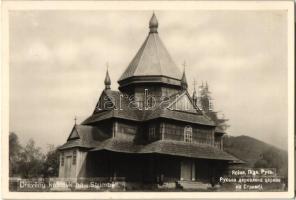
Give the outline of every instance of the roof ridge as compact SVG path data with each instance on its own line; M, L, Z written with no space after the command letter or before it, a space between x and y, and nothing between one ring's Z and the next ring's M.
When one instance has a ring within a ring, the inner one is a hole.
M143 53L146 47L147 41L148 43L149 35L150 35L149 33L142 45L138 52L139 54L140 52L140 57L138 59L137 65L135 65L135 70L134 68L133 74L135 74L136 73L138 68L137 67L141 61L141 59L143 55ZM136 53L136 55L135 58L137 55Z
M163 69L162 65L159 54L158 43L156 42L156 38L154 33L153 36L153 37L156 49L156 52L158 59L160 67L160 74L164 74L161 72L163 71L162 67Z

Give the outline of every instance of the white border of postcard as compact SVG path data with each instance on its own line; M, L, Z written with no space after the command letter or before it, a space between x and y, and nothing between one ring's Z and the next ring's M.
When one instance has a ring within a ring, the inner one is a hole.
M292 198L294 195L294 105L294 2L292 1L2 1L2 30L1 34L2 38L2 52L1 87L2 91L1 106L1 121L2 145L1 152L2 150L2 188L3 198L16 199L111 199L166 199L199 198L272 198L276 199L281 198ZM8 49L9 45L8 14L9 10L163 10L167 10L259 10L287 10L288 38L288 132L288 191L286 192L9 192L8 185L8 150L9 116L9 67L8 63L9 53Z

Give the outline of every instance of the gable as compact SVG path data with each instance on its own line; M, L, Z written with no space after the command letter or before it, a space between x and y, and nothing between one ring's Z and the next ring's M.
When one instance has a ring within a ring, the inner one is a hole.
M115 99L113 99L109 96L103 91L95 108L94 113L105 110L111 110L115 108Z
M80 138L77 130L75 127L76 126L74 126L71 133L70 134L68 138L68 140L75 139L76 139Z
M188 112L194 113L198 113L198 111L197 110L188 96L187 93L183 93L183 94L178 97L177 97L175 101L171 103L172 104L168 106L168 109L172 110Z

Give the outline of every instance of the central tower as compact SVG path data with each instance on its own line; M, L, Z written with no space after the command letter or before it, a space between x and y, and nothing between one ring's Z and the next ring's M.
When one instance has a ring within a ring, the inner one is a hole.
M149 92L149 95L154 95L155 97L162 96L166 96L168 97L182 90L182 74L181 72L172 59L166 48L160 38L158 32L159 24L154 12L149 23L149 33L147 37L135 56L130 63L118 81L119 85L119 90L124 93L135 96L138 101L142 101L145 90Z

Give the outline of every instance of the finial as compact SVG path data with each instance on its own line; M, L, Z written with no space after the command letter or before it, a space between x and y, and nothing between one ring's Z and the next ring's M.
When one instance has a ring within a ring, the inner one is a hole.
M104 82L105 86L105 90L111 89L111 86L110 88L111 84L111 80L109 76L108 70L109 66L107 61L106 66L107 68L105 80Z
M196 82L194 78L194 84L193 82L194 87L193 96L192 97L195 102L196 105L197 96L196 89Z
M75 124L76 126L77 121L77 117L76 116L74 118Z
M181 81L181 86L183 90L186 90L188 85L187 86L187 81L185 72L185 68L186 64L184 60L183 66L184 68L183 69L183 73Z
M150 33L158 33L157 29L158 27L158 21L154 12L153 10L153 13L149 23Z

